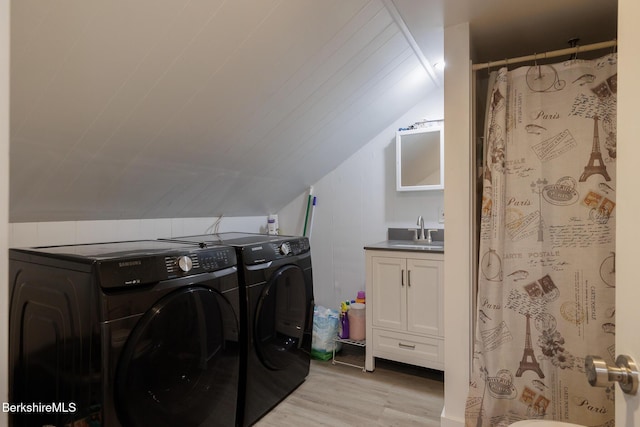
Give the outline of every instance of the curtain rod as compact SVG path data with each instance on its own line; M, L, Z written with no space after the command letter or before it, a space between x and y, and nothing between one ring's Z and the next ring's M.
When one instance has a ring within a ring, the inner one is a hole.
M529 61L534 61L537 59L542 59L540 60L571 54L578 54L578 52L583 52L604 49L618 45L616 40L612 40L610 41L600 42L582 46L578 46L536 54L528 55L514 58L475 64L472 66L472 70L475 71L495 67Z

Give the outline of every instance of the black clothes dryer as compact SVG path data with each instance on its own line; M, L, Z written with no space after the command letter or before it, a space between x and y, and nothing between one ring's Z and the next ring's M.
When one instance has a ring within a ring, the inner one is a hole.
M233 246L237 249L241 293L244 304L241 329L245 332L243 365L245 366L239 406L239 417L245 427L253 424L294 390L304 381L309 372L314 305L311 258L308 237L283 236L245 233L218 233L220 234L181 237L178 241L195 243L202 247L219 244Z
M11 403L17 408L10 418L13 426L71 425L136 426L235 426L240 362L239 325L240 304L235 249L213 245L203 249L185 244L157 241L132 241L111 243L17 249L10 249L10 273L11 287L9 361Z

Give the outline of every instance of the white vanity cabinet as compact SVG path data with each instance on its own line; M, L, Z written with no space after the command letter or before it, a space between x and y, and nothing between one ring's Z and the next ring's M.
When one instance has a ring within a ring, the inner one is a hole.
M370 250L366 251L366 334L367 338L365 368L370 371L374 370L376 357L440 370L444 370L443 295L443 253L400 251Z

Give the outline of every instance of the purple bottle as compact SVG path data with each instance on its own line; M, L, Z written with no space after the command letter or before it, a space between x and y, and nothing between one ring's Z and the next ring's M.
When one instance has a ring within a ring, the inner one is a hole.
M346 312L341 312L340 315L340 325L339 338L344 339L350 338L349 337L349 322L348 317Z

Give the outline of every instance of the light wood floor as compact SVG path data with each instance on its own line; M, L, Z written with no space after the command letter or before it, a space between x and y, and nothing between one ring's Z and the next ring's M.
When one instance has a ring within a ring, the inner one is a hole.
M444 402L444 389L443 376L441 372L398 364L377 359L375 372L364 372L358 368L321 361L312 360L310 373L305 382L275 408L254 425L258 427L345 426L394 426L403 427L407 426L436 427L440 426L440 416ZM363 365L363 357L345 352L342 358L339 354L336 359Z

